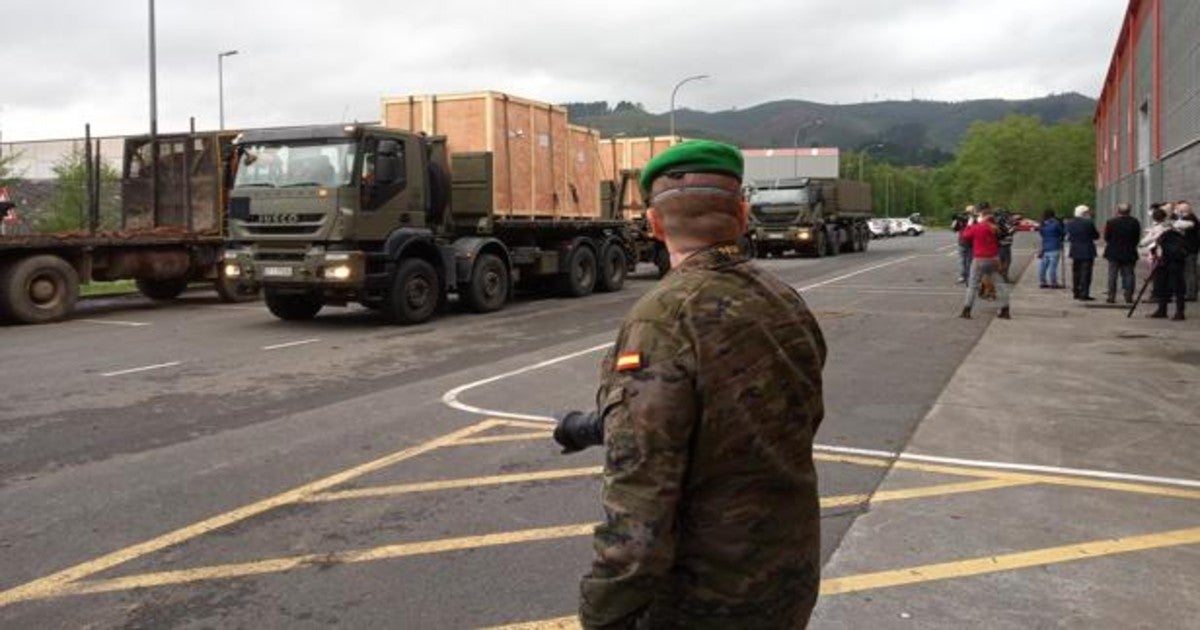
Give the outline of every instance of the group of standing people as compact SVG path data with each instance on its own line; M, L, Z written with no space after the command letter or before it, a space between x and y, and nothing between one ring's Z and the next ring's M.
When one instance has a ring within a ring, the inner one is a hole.
M985 286L993 288L1000 307L998 318L1011 319L1008 286L1009 281L1008 268L1011 261L1011 249L1014 229L1009 215L1003 211L999 220L988 202L982 202L977 206L968 206L964 214L956 218L953 228L959 235L959 245L961 268L959 283L967 284L965 304L960 314L961 318L970 319L973 307L981 288Z
M1069 246L1069 256L1072 262L1072 288L1074 300L1092 301L1091 290L1094 261L1098 258L1097 241L1103 239L1105 245L1103 257L1108 263L1106 303L1115 304L1119 284L1125 303L1133 304L1135 288L1135 268L1141 254L1150 265L1154 288L1151 300L1158 305L1151 317L1166 318L1169 304L1173 299L1176 307L1173 319L1184 320L1184 302L1197 300L1197 253L1200 249L1200 223L1188 202L1153 204L1151 215L1153 225L1143 232L1140 221L1132 216L1130 204L1118 204L1115 216L1106 222L1102 232L1096 229L1090 208L1081 205L1075 209L1074 218L1063 224L1052 210L1047 210L1039 227L1039 283L1041 288L1059 289L1058 270L1064 246Z

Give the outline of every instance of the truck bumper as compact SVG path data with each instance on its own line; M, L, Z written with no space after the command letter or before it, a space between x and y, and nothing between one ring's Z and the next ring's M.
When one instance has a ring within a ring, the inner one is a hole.
M364 286L367 281L366 268L366 254L358 251L327 251L321 247L312 247L306 250L263 250L252 248L226 250L223 263L226 276L238 278L245 284L262 287L328 290L340 293L353 291Z

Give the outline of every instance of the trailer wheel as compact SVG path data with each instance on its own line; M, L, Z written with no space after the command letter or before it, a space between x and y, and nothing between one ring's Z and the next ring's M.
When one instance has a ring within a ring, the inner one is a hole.
M567 271L559 276L560 292L570 297L582 297L592 293L596 285L597 269L596 256L590 247L580 245L576 247L569 255L567 261Z
M671 265L669 252L666 250L665 246L657 245L655 249L654 263L657 269L658 278L662 278L669 272Z
M391 289L385 297L382 310L385 318L394 323L405 325L418 324L429 320L439 308L441 292L438 274L432 265L423 259L409 258L401 262L396 272Z
M178 297L186 290L188 283L188 278L174 278L165 280L143 279L137 279L136 284L140 293L149 298L160 301L172 300Z
M501 309L507 301L510 281L508 268L497 255L486 253L479 256L473 268L469 285L463 295L467 305L473 311L482 313L491 312Z
M71 312L79 296L79 278L73 267L60 257L52 255L39 255L14 262L0 272L0 319L26 324L40 324L62 319Z
M611 243L604 248L600 263L600 273L596 285L596 290L603 292L613 292L621 290L624 284L627 270L625 253L619 243Z
M826 252L827 246L826 242L827 238L823 230L816 232L814 246L812 251L814 257L819 258L824 257Z
M269 289L265 290L265 302L270 312L280 319L290 321L300 321L313 319L323 306L323 302L319 296L314 294L294 294L280 293L276 290Z
M827 255L831 256L837 256L840 252L840 239L838 230L833 230L826 233L827 238L826 239Z

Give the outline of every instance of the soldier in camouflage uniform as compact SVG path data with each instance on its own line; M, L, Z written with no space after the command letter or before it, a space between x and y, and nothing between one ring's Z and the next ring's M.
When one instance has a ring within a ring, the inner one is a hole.
M673 270L635 305L623 323L614 348L605 361L597 403L605 426L604 521L595 531L593 568L581 583L581 620L586 628L805 628L817 597L819 581L819 510L812 441L823 415L822 372L826 351L819 325L794 289L750 262L734 243L745 232L747 209L739 195L743 159L737 149L714 142L688 142L660 154L643 172L642 185L652 201L648 219L671 253Z

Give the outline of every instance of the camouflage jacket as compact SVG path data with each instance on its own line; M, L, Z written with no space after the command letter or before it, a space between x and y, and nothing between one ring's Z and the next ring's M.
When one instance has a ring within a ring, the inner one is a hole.
M821 376L826 350L818 324L797 292L745 259L735 247L715 247L693 254L636 304L621 327L615 347L604 362L597 403L605 421L604 522L595 529L593 567L581 583L581 620L587 628L803 628L816 601L819 578L819 508L811 442L823 415Z

